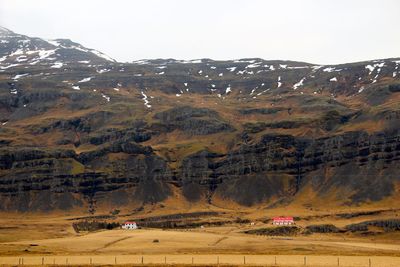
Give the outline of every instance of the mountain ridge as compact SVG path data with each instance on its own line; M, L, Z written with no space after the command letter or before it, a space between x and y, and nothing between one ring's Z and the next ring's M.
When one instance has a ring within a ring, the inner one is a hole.
M118 62L64 38L51 41L15 34L8 37L1 37L0 52L0 210L28 212L80 209L91 213L108 208L129 209L173 201L203 205L235 203L243 208L255 206L268 207L291 205L318 206L328 200L338 206L355 206L384 201L394 203L400 187L397 164L400 159L400 59L395 58L334 65L316 65L297 61L266 60L254 58L219 61L208 59L183 60L165 59L140 60L130 63Z
M146 62L152 63L158 62L183 63L189 63L194 61L215 62L239 61L258 60L269 62L284 62L301 63L309 65L320 66L335 66L352 64L363 63L378 61L400 60L400 57L395 57L375 59L369 59L354 61L344 62L332 64L324 64L314 63L306 61L301 60L279 59L267 59L256 57L250 57L231 59L218 59L206 58L188 59L166 58L149 58L135 59L131 61L117 61L108 56L104 54L107 58L116 63L129 64L129 63ZM70 43L84 47L68 38L45 39L38 37L30 37L26 35L16 33L6 27L0 26L0 30L7 33L11 33L12 35L17 36L25 37L35 39L40 39L51 44L58 41L64 41ZM93 50L103 53L95 49L84 48L88 50Z

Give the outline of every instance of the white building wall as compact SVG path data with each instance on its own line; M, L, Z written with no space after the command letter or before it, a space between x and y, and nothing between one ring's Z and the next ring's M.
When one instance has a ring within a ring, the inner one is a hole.
M123 226L122 224L122 229L137 229L137 227L138 229L137 224L124 224Z

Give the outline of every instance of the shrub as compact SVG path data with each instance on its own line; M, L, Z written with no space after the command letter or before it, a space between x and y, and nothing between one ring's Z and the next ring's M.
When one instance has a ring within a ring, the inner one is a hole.
M393 85L389 85L388 88L390 92L400 92L400 84L391 84Z
M238 217L235 219L235 223L243 224L247 224L251 222L249 219L242 219Z
M383 228L385 232L398 231L400 231L400 220L398 219L387 219L383 220L375 220L367 221L356 224L351 224L346 226L346 229L352 232L364 231L368 231L368 226L373 226Z
M245 231L244 233L251 234L261 235L276 236L292 236L297 234L300 230L300 228L295 226L280 226L282 227L264 228L257 229Z
M335 225L331 224L321 224L319 225L310 225L306 227L306 231L307 231L310 233L335 233L339 232L339 230Z
M115 209L110 212L112 215L117 215L121 212L119 211L121 210Z
M96 231L101 229L105 229L109 230L114 229L120 227L120 224L116 222L112 222L96 221L89 221L85 220L85 221L76 222L72 224L73 228L77 233L83 231Z

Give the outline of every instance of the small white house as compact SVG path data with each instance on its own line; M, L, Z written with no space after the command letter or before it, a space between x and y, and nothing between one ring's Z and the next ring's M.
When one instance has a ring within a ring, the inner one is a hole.
M136 222L131 221L127 221L123 224L122 224L121 228L124 229L132 230L133 229L137 229L138 227L136 223Z

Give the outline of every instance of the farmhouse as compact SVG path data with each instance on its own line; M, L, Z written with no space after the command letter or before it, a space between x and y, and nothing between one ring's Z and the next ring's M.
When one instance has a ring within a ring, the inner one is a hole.
M131 221L127 221L123 224L122 224L121 228L124 229L137 229L138 227L136 223L136 222Z
M272 224L275 225L290 225L294 224L294 220L293 217L274 217L273 220Z

